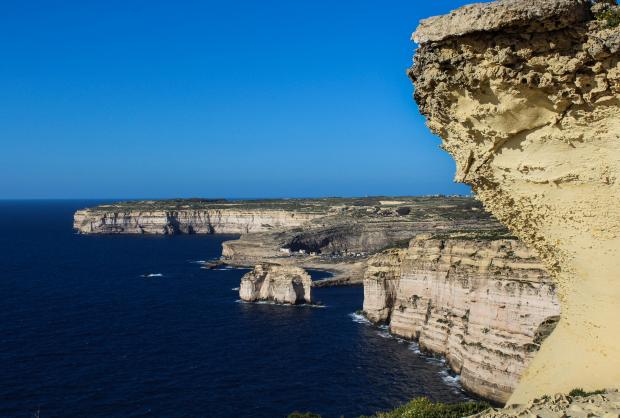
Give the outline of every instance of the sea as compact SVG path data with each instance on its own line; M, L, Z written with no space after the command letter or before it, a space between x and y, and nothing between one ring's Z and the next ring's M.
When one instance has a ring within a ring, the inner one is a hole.
M285 417L293 411L311 411L326 417L355 417L397 407L415 397L425 396L435 401L454 402L469 399L443 360L422 354L415 343L391 337L386 328L374 326L355 313L363 304L362 287L314 288L314 298L324 304L320 307L241 303L237 294L241 276L248 270L228 268L206 270L201 263L221 256L221 243L237 236L211 235L144 236L126 235L79 235L71 228L74 210L103 203L99 201L0 201L0 417ZM313 279L328 278L328 273L312 271Z

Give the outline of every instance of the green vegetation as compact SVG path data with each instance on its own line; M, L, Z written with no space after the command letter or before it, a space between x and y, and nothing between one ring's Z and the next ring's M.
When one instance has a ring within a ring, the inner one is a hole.
M602 20L606 21L608 27L612 28L617 27L620 23L620 8L611 8L606 11L601 13L596 16L597 20Z
M391 411L385 412L380 412L370 417L359 417L362 418L459 418L475 414L483 411L491 407L487 402L464 402L452 404L440 403L433 403L427 398L421 397L415 399L404 405ZM293 412L287 418L322 418L318 414Z
M371 418L460 418L478 413L491 407L486 402L465 402L453 404L437 403L433 403L428 398L422 397L414 400L392 411L379 413Z
M594 7L599 7L599 11L595 13L595 18L600 21L605 21L608 28L612 28L616 27L620 25L620 7L617 6L617 2L614 0L600 0L596 2L603 4L598 4Z
M605 390L598 390L587 392L585 391L581 388L576 388L569 392L569 396L574 397L585 397L593 395L601 394L605 394Z
M511 240L517 240L517 237L511 235L507 229L501 227L497 229L483 230L482 229L476 230L453 230L442 233L433 234L430 238L434 239L443 240L453 239L473 241L479 240L486 241L490 241L502 239Z
M319 415L308 412L303 413L299 412L294 412L290 414L289 413L288 418L323 418Z
M331 207L340 207L346 211L355 212L359 211L367 216L365 208L374 207L390 211L406 218L426 218L430 216L463 217L467 219L472 218L472 208L480 212L481 217L489 217L482 209L481 204L470 197L460 196L431 196L409 197L397 197L375 196L377 197L353 198L316 198L236 200L191 198L185 199L151 200L121 201L97 206L91 210L110 212L135 211L157 211L223 209L227 208L300 211L319 213L327 213ZM380 204L387 201L398 201L401 205ZM396 211L400 210L400 215Z

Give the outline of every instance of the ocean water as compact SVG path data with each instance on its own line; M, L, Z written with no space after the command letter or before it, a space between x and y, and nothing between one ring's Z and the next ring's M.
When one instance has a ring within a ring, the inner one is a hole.
M321 308L239 303L236 289L244 269L204 270L197 261L219 257L222 241L233 236L82 236L71 231L73 210L99 203L92 201L0 201L0 417L284 417L293 410L314 411L326 417L353 417L391 408L422 394L438 401L459 401L467 398L442 361L422 356L414 344L390 337L385 329L373 326L352 313L362 306L362 287L315 289L315 297L327 306Z

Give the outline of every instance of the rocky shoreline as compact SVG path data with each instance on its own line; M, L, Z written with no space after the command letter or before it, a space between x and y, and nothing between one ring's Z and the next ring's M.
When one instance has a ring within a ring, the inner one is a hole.
M487 240L454 237L438 239L428 235L420 235L405 249L392 249L376 255L369 260L364 280L364 313L371 322L388 324L391 333L397 336L417 341L421 350L444 356L452 370L460 374L463 387L474 394L499 403L505 403L540 345L553 329L559 318L559 307L554 284L535 254L515 239Z
M311 287L364 285L364 313L374 323L388 323L391 334L418 341L422 350L446 357L450 367L461 375L462 385L472 393L500 403L506 401L521 374L539 345L544 324L553 325L559 311L553 285L535 255L512 237L471 198L454 197L392 198L382 198L247 202L174 202L177 211L190 210L194 213L215 210L228 212L219 219L236 220L240 223L229 231L242 225L246 232L238 240L224 241L221 259L205 263L204 268L241 267L254 269L242 278L239 290L240 299L249 302L268 302L290 304L311 304ZM75 224L87 233L167 233L163 224L170 221L158 212L159 219L131 215L145 213L146 208L165 208L168 202L136 202L93 208L76 213ZM110 213L119 214L121 208L128 214L130 228L109 227ZM285 213L277 227L260 224L275 207L279 213ZM333 276L327 279L312 281L305 268L330 272ZM190 233L218 233L219 228L198 228L194 219ZM189 233L184 225L172 233ZM258 223L248 227L248 219ZM283 226L283 220L291 221L291 225Z

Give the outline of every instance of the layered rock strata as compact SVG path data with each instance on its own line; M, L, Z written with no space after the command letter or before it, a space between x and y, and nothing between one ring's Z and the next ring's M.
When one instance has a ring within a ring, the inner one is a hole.
M239 294L241 300L249 302L262 301L271 301L284 304L308 304L312 303L312 299L311 294L312 280L309 274L304 270L300 268L291 266L283 266L272 264L264 263L256 266L252 271L247 273L242 277L240 285Z
M320 284L362 283L365 263L369 256L386 248L406 245L412 237L424 232L474 231L491 235L509 235L505 228L485 212L477 200L461 197L417 197L413 198L400 198L395 204L385 200L359 199L355 204L340 208L323 217L313 219L299 228L291 228L244 235L237 240L224 242L222 256L226 263L242 266L250 266L265 261L333 272L334 279Z
M419 45L409 74L415 85L415 98L432 131L443 139L442 147L454 157L457 167L456 180L469 184L487 209L528 245L535 248L556 281L562 308L562 317L555 331L544 343L510 399L510 403L522 403L543 395L569 391L575 387L593 390L602 387L620 387L620 334L617 320L620 316L620 179L620 16L620 10L608 1L595 4L585 0L502 0L468 6L448 14L423 21L413 36Z
M559 315L559 307L553 282L534 253L516 240L493 240L433 239L423 236L412 240L408 249L391 249L372 257L368 262L368 268L364 280L364 312L371 321L388 323L392 334L419 341L420 349L445 356L451 368L461 375L461 382L465 388L485 398L504 403L513 391L519 378L544 339L554 327Z
M247 210L231 207L233 208L197 210L185 209L166 211L159 210L145 211L128 210L124 211L103 211L95 209L78 210L74 216L74 228L81 233L116 233L139 234L245 234L253 232L262 232L280 228L294 228L323 215L314 213L295 212L280 210L265 210L257 209Z

